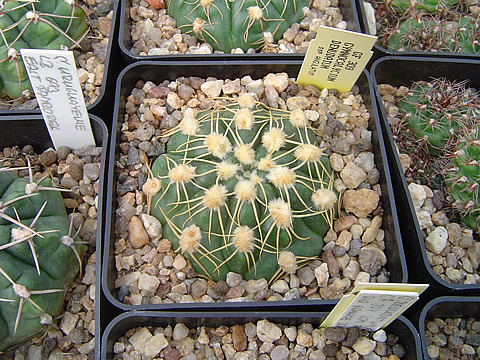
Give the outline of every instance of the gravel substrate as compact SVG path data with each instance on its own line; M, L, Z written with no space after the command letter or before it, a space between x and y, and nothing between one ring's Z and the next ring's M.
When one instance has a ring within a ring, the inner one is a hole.
M176 23L174 19L167 14L162 1L132 0L129 10L131 21L131 39L132 45L131 52L138 55L198 54L212 54L213 50L210 44L197 41L196 37L186 34L182 34L180 30L175 27ZM312 0L309 7L304 9L305 16L300 24L295 23L284 33L283 38L276 42L267 39L262 53L305 53L311 40L315 38L317 30L321 25L339 28L345 30L347 26L338 6L338 0ZM232 53L240 54L245 52L237 47ZM255 49L249 49L246 53L254 53Z
M424 236L428 260L433 270L440 278L451 283L460 284L480 284L480 275L479 271L480 259L480 244L478 237L471 229L458 222L451 216L451 212L446 205L445 199L447 195L440 189L434 189L420 183L418 179L407 176L408 186L420 227ZM404 87L396 88L387 84L383 84L378 86L383 98L389 124L397 124L399 120L397 103L408 90ZM412 162L410 156L399 148L399 155L404 171L408 171Z
M470 360L480 358L480 320L477 318L436 318L425 322L425 337L429 357L433 359L442 359L447 360L451 359Z
M103 81L104 71L113 14L113 8L114 0L78 0L78 3L85 8L90 19L90 30L86 37L80 42L80 47L73 50L77 65L77 72L85 100L86 106L93 104L101 93L101 86ZM28 98L22 98L15 100L0 99L0 110L31 110L38 109L38 104L33 94Z
M298 86L286 73L277 73L255 80L248 76L238 79L229 80L190 78L183 78L158 84L147 81L139 81L127 99L126 112L118 147L120 154L116 163L117 181L115 185L117 196L115 227L115 265L118 272L115 282L119 301L133 305L163 303L230 301L265 301L307 299L337 299L351 289L356 282L388 282L389 275L384 267L386 263L384 232L381 228L383 212L380 201L379 172L375 166L368 120L370 116L356 87L350 92L339 94L335 91L320 90L312 86ZM161 226L155 218L145 215L147 208L147 198L142 189L149 174L147 165L164 152L168 138L162 137L162 133L178 124L185 111L208 109L223 101L219 96L235 97L248 91L270 107L288 109L301 108L312 126L317 129L319 145L329 157L331 166L337 176L334 185L343 200L341 213L325 237L326 244L319 258L294 273L270 284L265 279L244 281L239 274L229 273L225 281L211 282L198 277L190 264L180 252L175 252L169 240L163 238Z
M10 159L2 164L6 166L26 166L26 158L30 159L37 180L48 174L54 185L72 190L68 192L62 192L66 209L75 231L81 227L79 235L82 241L88 242L88 248L83 260L83 273L78 275L66 293L64 312L60 317L54 320L58 328L52 327L41 336L21 345L17 348L1 355L1 359L46 359L53 360L68 359L85 360L94 358L95 332L95 281L97 208L98 198L101 155L101 148L91 146L72 151L64 146L56 151L50 149L39 155L35 154L32 146L28 145L21 148L4 148L0 154L0 158ZM18 176L28 176L27 170L19 170Z
M114 359L131 360L149 359L157 357L168 360L225 359L246 360L250 359L269 360L279 360L294 359L303 360L348 359L380 359L397 360L402 358L406 352L397 335L386 333L383 329L376 332L370 332L356 328L329 328L323 329L315 327L308 323L304 323L299 326L290 326L274 323L264 319L259 321L229 327L222 325L215 328L207 327L189 328L182 323L163 328L157 327L143 327L130 330L114 344Z

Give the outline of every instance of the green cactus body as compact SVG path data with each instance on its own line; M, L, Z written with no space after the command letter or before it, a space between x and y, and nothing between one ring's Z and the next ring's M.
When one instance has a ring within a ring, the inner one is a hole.
M467 125L468 121L475 116L475 107L466 96L469 92L461 92L464 87L462 83L451 84L443 80L436 80L429 83L423 82L419 82L414 85L407 94L397 105L400 112L406 115L406 124L417 138L422 139L427 143L430 154L443 154L452 143L455 132Z
M464 224L472 229L476 232L480 231L479 185L480 181L480 126L474 131L459 139L456 150L451 159L451 167L446 171L445 180L445 185L449 194L453 199L452 204L453 208L461 215L460 219Z
M184 32L195 36L201 41L205 41L212 45L213 49L229 53L232 49L239 48L246 52L250 47L256 50L263 48L264 32L270 32L273 36L274 40L278 41L291 24L300 22L303 17L303 12L302 8L308 6L308 0L272 0L264 2L257 0L228 1L224 0L193 0L189 1L177 0L167 0L166 5L167 13L175 19L178 27Z
M58 50L64 47L69 48L76 46L88 32L87 15L83 9L72 1L62 0L42 0L40 1L7 1L0 10L0 30L2 37L0 44L0 95L15 98L22 96L22 91L32 89L18 49L25 48Z
M422 0L420 1L415 1L414 9L419 12L424 12L433 14L443 9L449 9L459 4L459 0ZM411 9L412 1L408 0L392 0L390 3L391 6L397 14L402 15Z
M62 311L65 291L74 279L79 270L80 254L85 251L85 246L76 244L70 236L70 226L60 193L45 189L51 185L51 181L47 178L37 185L28 179L20 178L0 167L0 351L40 333L44 325L51 323L52 317L58 316ZM30 192L32 196L20 198Z
M328 159L316 145L316 135L309 126L302 110L276 110L254 101L252 96L245 94L239 97L239 101L192 116L186 116L175 130L168 143L168 152L157 159L152 168L153 173L161 183L161 189L152 199L152 213L164 226L164 236L171 240L174 249L183 253L190 261L199 274L214 280L225 279L227 272L240 273L246 279L271 279L284 272L294 272L302 261L308 261L319 255L323 245L323 236L332 225L337 198L333 188L334 175L330 168Z
M456 21L440 21L434 18L424 17L419 20L409 17L400 24L398 31L388 38L388 42L387 47L392 50L399 51L432 51L461 53L476 54L480 53L480 19L475 20L469 17L461 17Z

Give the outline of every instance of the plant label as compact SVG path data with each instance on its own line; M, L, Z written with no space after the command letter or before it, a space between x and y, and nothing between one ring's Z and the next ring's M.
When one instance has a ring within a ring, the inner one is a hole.
M378 283L359 283L349 295L344 295L327 317L321 325L321 327L331 327L336 326L348 328L351 327L357 327L371 331L375 331L388 325L410 306L419 299L419 295L430 285L414 284Z
M311 41L303 62L297 79L297 83L306 85L311 84L321 88L336 89L340 92L349 92L368 62L373 53L371 49L378 37L360 33L323 26L320 26L315 39Z
M44 119L55 148L66 146L72 149L76 149L86 146L95 144L88 114L79 81L72 51L36 49L20 49L22 58Z

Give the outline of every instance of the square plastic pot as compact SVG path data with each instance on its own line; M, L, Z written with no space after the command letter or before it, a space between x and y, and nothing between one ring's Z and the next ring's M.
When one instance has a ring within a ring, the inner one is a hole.
M122 63L118 61L111 61L111 59L119 59L120 53L116 39L118 32L118 24L119 4L117 1L113 1L113 12L110 36L104 64L103 79L99 96L93 103L87 106L88 112L100 117L105 120L106 125L110 125L111 121L110 119L111 113L108 108L109 104L113 103L114 84L114 80L122 68ZM40 109L39 108L32 110L0 110L0 116L6 116L27 114L32 115L40 113Z
M428 354L425 332L425 322L437 318L461 318L465 319L470 318L475 318L480 322L480 297L448 296L441 296L443 297L436 298L425 305L420 314L418 326L423 355L425 360L431 359Z
M459 81L468 80L468 87L480 88L480 62L466 59L451 59L407 57L385 57L374 62L371 69L372 79L375 89L381 122L395 194L398 213L409 273L409 282L430 284L430 288L425 294L431 298L455 293L461 295L480 294L480 284L454 284L441 279L433 270L428 261L423 235L420 229L404 173L401 166L390 127L387 121L386 110L382 103L382 98L378 88L378 84L389 84L395 86L411 86L413 82L423 80L427 81L433 78L445 78Z
M185 62L180 63L164 62L144 62L131 64L121 73L117 82L115 110L110 149L108 175L108 201L106 205L105 249L103 261L102 288L106 297L114 307L123 310L200 310L239 309L286 308L292 306L310 306L322 304L329 304L338 300L310 300L259 302L240 302L230 303L226 302L206 303L182 303L139 305L129 305L122 303L117 299L118 291L114 285L117 274L115 263L115 214L117 201L115 164L119 157L119 145L120 131L125 112L126 99L138 80L151 81L158 84L166 80L174 80L179 77L195 76L204 78L213 77L220 79L233 79L248 75L255 79L261 78L270 73L286 72L290 77L296 77L301 65L301 61L281 62L235 62L231 61L219 62L206 62L201 65L195 62ZM371 115L369 128L372 132L372 141L376 167L380 173L380 183L382 194L381 201L384 212L382 228L385 233L385 251L388 261L386 267L389 273L391 282L406 282L407 278L406 262L403 250L392 187L380 125L377 118L375 105L370 96L371 92L371 86L368 73L364 72L356 83L359 87L365 103Z
M94 115L90 115L90 120L95 141L96 146L102 147L101 162L99 176L99 188L97 210L97 217L96 240L95 244L97 260L95 270L95 337L95 358L100 360L100 340L102 324L101 317L102 309L105 304L101 297L101 267L103 224L105 183L106 183L105 171L107 161L108 131L106 126L100 118ZM0 144L4 147L32 145L35 151L40 154L49 148L53 148L53 144L51 140L46 126L41 115L35 114L30 115L13 115L0 117L0 125L2 130L0 133Z
M476 54L461 53L443 52L430 52L408 51L397 51L385 48L377 43L374 43L373 49L375 52L374 59L378 59L380 57L388 55L391 56L399 56L397 55L406 56L433 57L443 58L454 57L462 58L467 59L478 59L480 55ZM363 6L364 0L357 0L356 8L358 12L358 20L360 24L362 32L366 34L371 35L368 25L364 5Z
M141 60L168 60L177 62L180 60L257 60L275 60L284 59L288 60L299 59L303 59L305 53L292 53L270 54L266 53L246 54L185 54L155 55L141 56L132 51L133 42L131 36L131 27L132 21L130 15L131 0L120 0L121 5L119 23L120 21L118 42L123 56L127 64ZM356 7L357 5L355 0L339 0L339 7L344 19L347 23L347 30L359 32L361 28Z
M256 312L248 314L244 312L220 313L201 313L193 312L188 314L175 312L168 313L143 311L127 312L113 319L108 325L102 337L102 359L110 360L114 357L113 349L115 342L129 330L138 327L165 327L169 325L174 326L178 323L182 323L191 328L206 326L210 327L229 326L251 322L255 323L260 320L266 319L270 322L281 325L298 326L305 322L318 327L331 310L331 306L318 307L314 312ZM385 328L385 332L395 334L400 338L399 342L404 346L406 353L402 360L422 360L420 341L417 330L407 318L400 316Z

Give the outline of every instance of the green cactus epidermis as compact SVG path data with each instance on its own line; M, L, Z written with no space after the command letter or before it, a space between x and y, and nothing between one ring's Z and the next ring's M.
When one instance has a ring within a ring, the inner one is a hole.
M32 242L38 262L40 274L38 272L35 259L29 244L25 241L9 247L0 249L0 267L15 283L23 286L30 292L49 290L64 290L70 285L78 272L79 265L75 255L71 248L60 243L60 237L69 234L69 223L60 193L56 191L40 190L37 195L14 202L4 209L4 213L28 227L32 222L45 202L46 206L40 216L36 221L33 228L41 236L33 236ZM35 306L28 300L24 301L17 328L15 329L19 308L20 299L15 292L11 283L4 275L0 273L0 351L12 345L19 343L41 331L42 327L40 319L45 313L53 317L61 313L65 295L64 291L56 291L51 293L33 294L29 297L40 309ZM2 204L25 194L25 186L29 180L18 177L10 172L0 172L0 200ZM2 218L0 218L0 248L14 241L12 237L12 231L21 227ZM41 182L41 186L51 186L50 180L46 179ZM84 246L74 245L80 254L85 250Z
M418 1L415 1L415 10L419 12L435 13L441 9L449 9L458 4L460 2L457 0L422 0ZM392 0L390 4L397 14L403 15L409 10L412 5L412 1L408 0Z
M445 152L446 145L452 138L454 132L462 128L463 122L468 116L472 116L474 110L470 104L462 104L458 103L459 97L452 96L452 99L448 99L448 90L444 89L440 89L427 83L415 85L408 94L397 105L401 113L406 114L406 124L417 138L426 140L431 154L440 154ZM445 94L444 101L439 101L437 97L441 94Z
M29 3L18 1L7 1L0 11L0 27L3 37L0 41L0 93L16 99L22 95L22 91L27 89L31 90L31 86L20 56L20 48L60 50L62 46L69 48L82 38L88 30L87 16L83 9L76 5L70 5L66 0L42 0L37 2ZM16 60L8 59L10 48L16 49L18 56ZM38 15L38 20L29 19L32 13Z
M452 206L461 214L460 220L476 232L480 230L479 186L480 180L480 173L479 169L480 157L480 138L479 127L475 132L464 137L458 142L457 150L452 156L451 162L452 168L446 173L445 180L445 184L449 194L453 199Z
M182 251L199 273L214 280L224 279L229 271L242 274L245 279L270 279L278 274L279 269L278 256L283 251L292 252L298 259L318 256L323 246L323 236L331 225L335 209L319 210L312 205L312 194L319 189L327 189L333 192L333 173L330 169L328 159L316 145L316 136L309 126L295 127L290 124L288 111L269 109L257 103L252 110L255 120L250 129L238 129L233 119L240 109L236 103L224 108L201 113L197 116L199 127L196 135L187 135L178 130L168 141L168 152L157 159L152 167L153 175L161 179L162 188L152 201L152 213L165 225L164 236L172 241L173 248L185 250L180 239L189 228L201 230L201 242L196 251ZM223 150L214 155L213 147L208 147L209 137L220 134L228 140L228 145L223 144ZM264 138L280 129L285 136L280 147L265 145ZM190 166L190 181L173 181L176 170L185 165ZM298 148L305 149L305 144L314 150L314 160L302 161L297 158ZM243 249L236 245L237 239L251 239L242 243ZM238 149L247 149L244 154Z
M403 21L400 25L398 31L388 38L388 48L397 51L414 51L420 48L424 51L431 51L463 53L476 54L480 52L480 44L478 41L480 34L480 19L475 20L469 17L461 17L456 21L442 21L432 18L424 17L420 20L410 17Z
M253 0L232 1L222 0L192 0L188 1L178 0L167 0L167 13L176 20L176 26L184 32L196 36L199 40L207 42L212 45L213 49L222 51L229 54L232 49L240 48L246 52L249 48L260 49L263 45L264 32L271 32L276 42L280 39L291 24L300 22L303 17L303 12L302 8L308 6L308 0L271 0L267 1Z

